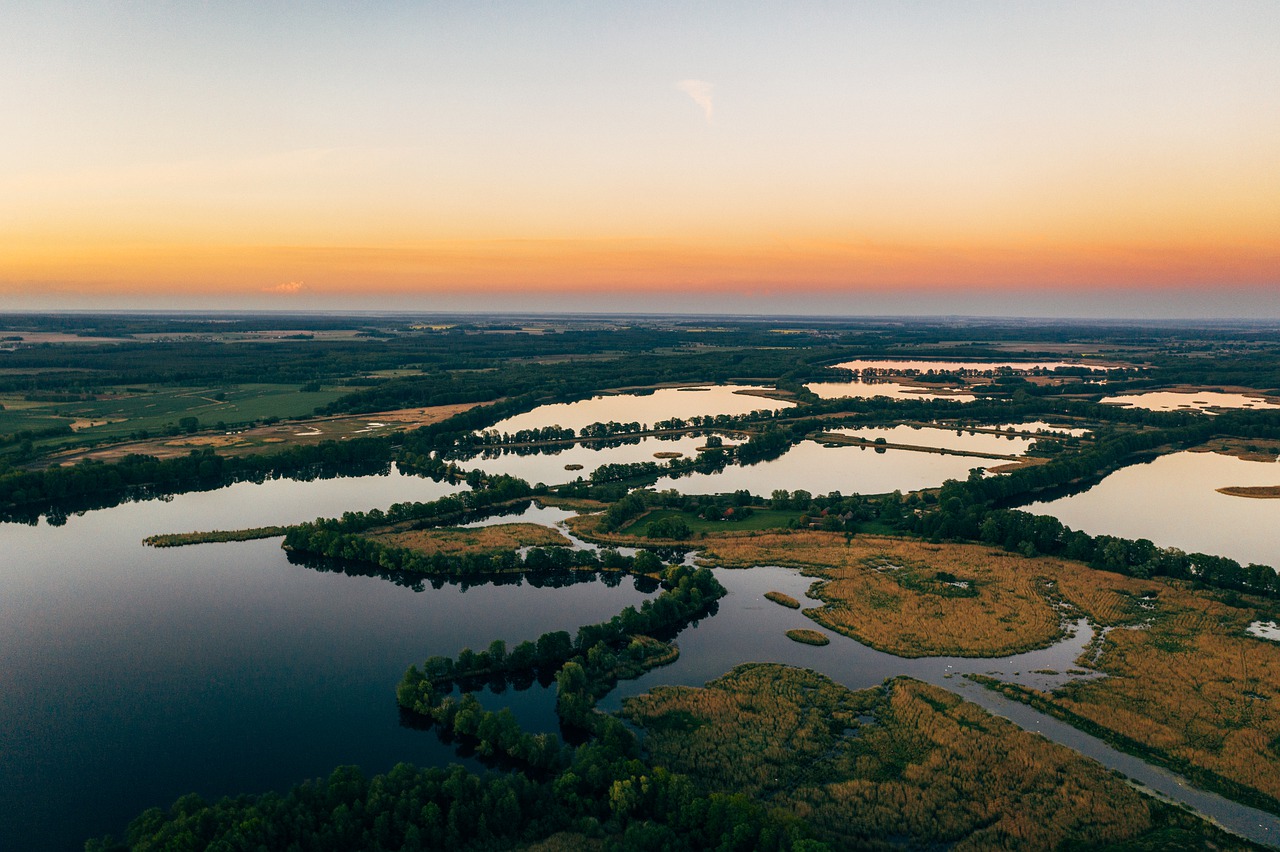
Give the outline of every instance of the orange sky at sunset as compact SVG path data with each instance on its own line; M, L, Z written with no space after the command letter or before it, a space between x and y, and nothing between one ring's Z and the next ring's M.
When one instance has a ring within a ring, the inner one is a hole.
M1108 314L1167 296L1161 315L1280 315L1280 37L1280 7L1269 3L873 4L651 6L642 11L536 3L477 7L329 7L300 21L283 5L61 7L73 27L43 6L20 12L0 45L0 73L18 84L0 93L0 112L23 117L0 144L0 305L16 309L136 307L682 310Z

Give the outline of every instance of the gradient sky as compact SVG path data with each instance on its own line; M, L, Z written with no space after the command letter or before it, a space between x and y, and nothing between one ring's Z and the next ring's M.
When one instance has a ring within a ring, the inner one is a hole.
M1280 2L802 2L78 3L0 2L0 309L110 307L464 309L1204 316L1280 316Z

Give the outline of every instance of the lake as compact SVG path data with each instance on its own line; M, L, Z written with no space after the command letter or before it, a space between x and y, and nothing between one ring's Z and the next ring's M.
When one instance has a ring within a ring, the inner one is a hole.
M895 490L908 491L939 486L948 479L966 479L973 468L986 468L1003 463L980 458L903 450L877 450L868 446L828 446L808 440L795 445L779 458L749 466L731 466L716 474L695 473L677 478L669 476L659 479L653 487L658 490L674 489L683 494L729 493L743 489L766 498L776 489L803 490L819 495L837 491L845 495L889 493Z
M759 386L711 386L703 386L659 389L650 392L601 395L571 403L547 404L499 422L485 431L513 433L520 430L556 426L578 430L591 424L607 422L652 424L656 421L712 415L740 415L759 410L772 411L792 407L795 403L756 395L772 389Z
M1280 401L1259 394L1228 393L1216 391L1157 391L1145 393L1110 396L1099 400L1104 403L1157 411L1192 410L1212 413L1212 409L1274 409L1280 406Z
M609 577L552 589L505 576L503 586L445 583L416 590L375 577L315 570L290 562L277 539L162 549L144 547L140 539L153 533L288 523L409 500L429 500L458 488L396 473L378 477L240 485L72 516L65 526L0 524L0 721L0 849L80 849L89 836L121 834L128 819L150 806L166 806L191 790L208 797L282 789L345 764L358 764L371 773L386 771L398 761L444 765L456 757L433 733L402 727L393 689L409 663L502 639L512 643L606 619L649 596L631 578ZM549 706L535 688L519 717L536 727L544 725Z
M882 438L888 443L893 444L1015 456L1023 456L1035 440L1011 434L1000 435L987 432L977 432L929 426L898 425L891 427L846 428L830 430L831 434L838 434L862 439L872 442Z
M962 402L970 402L977 398L974 394L959 392L931 391L923 387L914 386L892 381L875 379L856 379L846 382L816 382L807 384L806 388L822 399L853 398L872 398L880 396L896 399L917 399L921 400L950 399Z
M687 458L697 456L697 448L706 444L706 434L663 437L634 438L620 446L608 446L605 441L522 449L494 447L469 459L460 459L455 462L465 469L477 468L493 474L504 473L522 478L531 484L542 483L549 485L567 483L579 478L589 479L591 473L604 464L647 462L667 463L662 459L655 458L655 453L676 452ZM571 465L582 465L579 469L566 469ZM735 439L728 437L726 443L735 443Z
M881 359L857 359L833 365L834 367L861 372L869 370L890 373L960 372L984 374L1007 369L1021 374L1035 371L1051 371L1061 368L1086 368L1094 370L1119 369L1115 366L1082 362L1050 361L965 361Z
M1280 463L1249 461L1216 453L1184 451L1158 457L1150 463L1133 465L1114 472L1084 492L1046 502L1036 502L1021 508L1030 513L1052 515L1071 527L1091 534L1150 539L1155 545L1228 557L1245 564L1252 562L1280 567L1280 500L1247 498L1221 494L1214 490L1221 487L1280 485Z
M544 580L508 575L493 583L391 581L324 562L311 567L289 560L276 539L164 549L144 548L140 539L154 533L284 523L454 493L460 487L402 475L393 469L383 476L296 482L279 479L71 516L65 526L0 524L5 567L0 582L0 849L78 849L88 836L122 832L127 819L193 790L207 797L283 789L347 763L378 773L401 761L437 766L458 760L456 750L401 719L393 688L409 663L502 639L510 645L546 632L601 621L653 594L652 584L619 575L572 575ZM1112 765L1154 787L1179 781L1128 757L1112 755L1094 739L961 680L962 672L984 672L1047 689L1059 685L1092 632L1086 623L1072 625L1072 635L1049 648L1001 659L929 658L905 661L836 635L826 649L797 644L782 635L790 626L820 629L801 614L762 600L774 588L802 600L811 581L788 569L764 567L746 571L716 571L730 593L712 615L679 634L680 660L621 686L608 703L660 683L700 684L745 661L776 661L812 667L856 689L902 673L937 683ZM844 493L923 487L908 480L941 477L943 464L974 466L975 459L802 443L775 461L718 475L770 473L756 485L822 492L824 472L837 468ZM486 707L512 706L521 722L534 730L555 730L554 691L536 683L525 691L481 692ZM1191 789L1173 792L1232 825L1233 806ZM567 512L533 507L522 518L559 526Z

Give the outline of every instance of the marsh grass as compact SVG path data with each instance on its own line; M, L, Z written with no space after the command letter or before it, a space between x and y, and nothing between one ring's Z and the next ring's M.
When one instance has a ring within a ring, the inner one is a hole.
M801 605L799 601L793 597L784 593L776 591L769 591L764 594L765 598L773 602L792 609L799 609Z
M1039 576L1045 560L1033 560L978 545L934 544L908 539L862 535L847 539L843 534L808 530L785 534L760 534L753 537L718 538L707 541L704 559L728 566L782 564L798 567L818 580L812 593L825 604L804 613L824 626L876 648L900 656L1001 656L1051 644L1062 635L1061 616L1047 599Z
M825 646L830 644L830 639L824 634L815 630L804 628L787 630L785 634L788 638L796 642L816 646Z
M883 687L853 692L814 672L772 664L747 664L700 688L662 687L624 702L623 714L646 730L645 745L654 763L690 775L709 791L729 791L767 799L776 807L806 819L822 839L840 848L869 848L886 837L900 837L909 845L940 845L959 850L1002 848L1092 848L1139 839L1160 825L1163 836L1182 841L1213 829L1141 794L1093 762L994 716L942 689L905 678L891 680Z
M471 553L494 554L513 550L523 547L570 546L570 541L559 531L538 524L526 523L513 523L474 528L444 528L383 533L370 535L371 539L393 546L405 548L419 553L453 555Z
M164 534L149 536L142 541L144 545L160 548L173 547L204 543L243 541L253 540L285 535L289 528L282 525L234 530L210 531L170 534Z

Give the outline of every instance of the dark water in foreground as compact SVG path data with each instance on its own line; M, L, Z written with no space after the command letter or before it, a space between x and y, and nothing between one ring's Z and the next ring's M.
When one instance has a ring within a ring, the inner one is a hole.
M402 727L393 689L407 666L432 654L485 647L496 637L512 643L606 619L646 597L628 578L615 587L596 580L553 589L523 585L444 586L417 592L376 577L317 571L289 562L277 539L165 549L144 548L140 539L149 534L294 521L412 499L430 499L453 489L426 480L389 476L350 480L245 484L159 503L131 504L70 519L65 527L0 525L0 850L79 849L90 835L121 834L128 820L149 806L165 807L192 790L211 798L285 788L348 763L381 773L400 761L443 765L457 758L433 733ZM520 720L544 728L552 708L535 687Z
M496 585L405 586L377 577L316 570L288 561L277 539L157 550L139 544L148 534L290 522L401 501L433 499L454 488L394 473L388 477L240 485L162 502L132 504L73 518L63 527L0 526L0 849L77 849L90 836L121 832L130 817L193 790L209 797L279 790L349 763L376 774L401 761L433 766L457 761L457 752L431 733L402 726L392 690L408 663L501 639L509 643L602 620L649 595L628 578L591 578L554 589L511 577ZM770 588L804 599L810 580L783 568L717 572L730 593L713 616L680 633L681 659L618 688L605 706L659 684L699 685L746 661L773 661L811 667L857 689L903 673L939 684L1122 772L1258 841L1280 836L1280 820L1202 792L1031 709L1013 704L960 678L961 672L981 672L1049 688L1068 676L1035 674L1035 670L1068 670L1091 633L1085 624L1055 647L998 660L943 658L904 660L832 634L832 645L820 648L794 643L782 634L790 627L816 627L801 614L762 599ZM482 694L487 707L513 706L522 724L533 730L555 730L553 690L535 684L529 690ZM528 519L555 524L564 512L532 509Z

